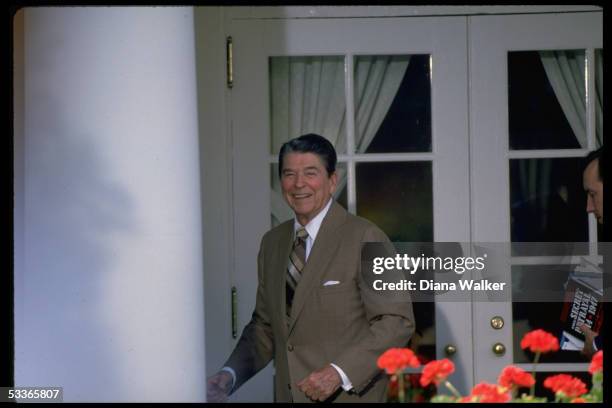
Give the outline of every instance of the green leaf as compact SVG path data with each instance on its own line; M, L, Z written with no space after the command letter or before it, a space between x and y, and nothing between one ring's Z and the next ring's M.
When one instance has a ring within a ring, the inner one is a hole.
M603 382L603 371L599 371L594 374L593 373L592 379L593 385L599 385L601 386Z
M455 398L451 396L445 395L437 395L433 397L432 397L430 401L432 403L443 403L456 402Z
M512 400L513 402L530 403L543 403L548 402L546 398L545 397L541 397L531 396L527 394L522 394L521 397L516 399Z

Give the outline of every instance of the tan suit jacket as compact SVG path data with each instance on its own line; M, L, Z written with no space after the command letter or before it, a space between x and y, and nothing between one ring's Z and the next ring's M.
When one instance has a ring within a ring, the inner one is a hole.
M414 330L414 316L409 296L385 293L373 296L370 289L367 294L363 289L364 282L359 271L361 242L389 242L387 236L377 227L365 219L351 215L334 201L322 223L295 292L289 323L285 314L285 287L286 271L293 238L293 220L289 220L267 232L262 239L258 260L258 285L255 310L225 366L234 368L237 377L234 390L275 359L275 398L277 402L293 401L306 402L310 401L296 385L312 372L334 363L344 371L353 385L353 391L347 392L341 388L327 400L336 402L385 401L387 378L376 366L377 358L389 347L405 347ZM338 285L322 286L328 280L340 281ZM396 297L390 302L388 296Z

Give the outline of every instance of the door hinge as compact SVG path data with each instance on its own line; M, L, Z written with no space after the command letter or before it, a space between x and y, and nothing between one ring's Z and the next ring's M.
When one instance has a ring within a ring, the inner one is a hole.
M231 322L232 334L232 338L235 339L237 338L237 290L235 286L232 286L231 291Z
M227 88L233 88L233 41L231 36L226 37L226 64Z

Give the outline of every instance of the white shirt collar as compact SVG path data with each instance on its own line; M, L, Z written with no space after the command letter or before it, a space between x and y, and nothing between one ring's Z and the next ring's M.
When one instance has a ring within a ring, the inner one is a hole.
M308 233L310 239L314 242L321 226L322 222L330 208L333 200L330 196L329 201L323 209L304 227ZM294 234L302 225L298 221L296 217L294 217Z

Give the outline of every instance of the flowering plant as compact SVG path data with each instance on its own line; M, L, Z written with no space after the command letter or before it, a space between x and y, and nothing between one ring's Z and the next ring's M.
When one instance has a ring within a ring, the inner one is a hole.
M521 342L521 348L529 350L535 354L532 374L514 365L506 366L500 374L496 384L482 382L473 387L469 395L463 397L447 378L455 369L453 362L448 359L434 360L425 364L421 374L411 374L413 380L418 378L418 382L423 388L444 385L453 395L435 395L429 401L434 402L547 402L546 397L535 397L535 370L541 354L560 350L557 338L549 333L539 329L526 333ZM603 351L599 351L593 356L588 370L592 377L592 386L590 391L582 380L567 374L550 375L544 381L542 385L555 393L555 402L603 402ZM417 368L421 366L421 362L410 348L391 348L381 355L377 362L379 368L383 369L391 376L390 391L397 391L397 398L401 403L406 401L406 394L405 384L412 388L416 388L416 381L405 381L403 370L409 367ZM517 396L520 388L529 388L530 392Z
M420 366L420 362L412 350L408 348L391 348L384 352L377 360L378 367L385 370L387 374L391 375L391 386L397 389L399 402L405 402L405 377L403 373L403 370L408 367L418 368Z

